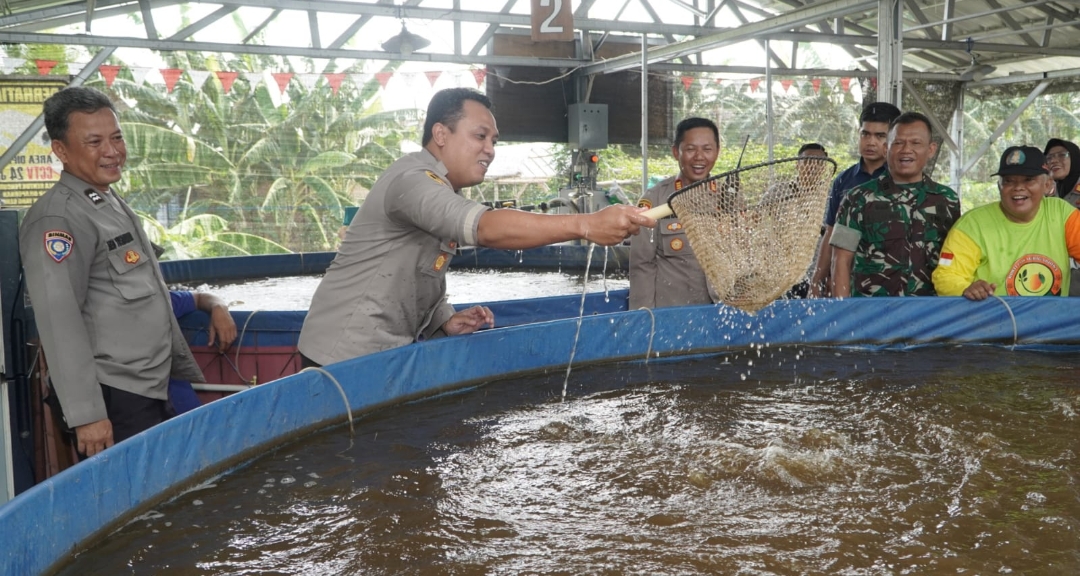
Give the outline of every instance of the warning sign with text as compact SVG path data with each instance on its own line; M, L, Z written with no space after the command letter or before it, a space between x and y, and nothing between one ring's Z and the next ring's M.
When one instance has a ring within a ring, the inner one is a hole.
M10 162L0 170L0 199L4 208L28 208L58 180L62 166L52 153L51 145L43 127ZM53 78L37 79L0 79L0 152L5 151L33 122L35 118L41 114L43 102L50 96L67 85L65 80Z

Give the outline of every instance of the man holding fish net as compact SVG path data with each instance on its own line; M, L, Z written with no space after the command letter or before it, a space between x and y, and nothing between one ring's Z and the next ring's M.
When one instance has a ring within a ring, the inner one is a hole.
M493 210L460 195L461 189L481 183L494 156L499 134L488 97L474 90L459 88L436 92L428 108L421 151L400 158L381 175L348 228L338 253L316 290L298 344L305 366L318 366L442 336L467 334L495 323L489 308L477 306L458 312L446 301L446 272L459 247L475 245L504 249L526 249L580 238L605 245L618 244L639 231L640 226L655 226L654 220L641 214L641 209L618 204L590 214L560 215L538 214L509 209Z

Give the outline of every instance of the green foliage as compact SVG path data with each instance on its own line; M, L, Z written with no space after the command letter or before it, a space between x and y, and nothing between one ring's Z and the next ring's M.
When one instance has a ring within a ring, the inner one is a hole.
M258 250L320 251L333 249L345 206L356 204L356 194L370 187L385 168L400 156L400 143L418 138L420 116L415 112L382 112L378 99L378 84L373 80L360 87L344 82L336 96L324 82L309 90L294 81L279 105L264 83L253 90L241 75L228 95L214 76L198 89L183 75L170 94L146 84L135 85L125 68L109 89L100 79L89 83L129 105L120 112L129 154L124 180L117 186L133 206L144 213L157 213L159 206L183 197L185 209L182 222L160 229L194 236L188 245L174 240L171 255L178 257ZM262 57L169 53L168 65L181 69L247 71L288 68L290 62Z

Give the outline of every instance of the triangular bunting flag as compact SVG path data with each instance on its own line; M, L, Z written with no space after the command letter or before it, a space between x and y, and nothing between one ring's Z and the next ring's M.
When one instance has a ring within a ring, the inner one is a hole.
M371 80L372 76L370 73L354 73L356 74L351 74L351 78L354 85L359 88L362 88Z
M35 62L39 75L48 75L51 71L58 63L57 61L53 60L43 60L39 59L34 61Z
M287 87L294 75L292 72L277 72L271 74L279 88L281 94L285 93Z
M878 86L878 78L876 77L871 77L870 80L870 88L876 91Z
M442 72L440 71L429 71L424 73L428 80L432 88L440 76Z
M188 76L196 90L201 90L203 86L210 76L210 71L204 70L187 70Z
M375 78L383 89L385 89L389 81L393 75L393 72L379 72L375 74Z
M304 73L297 75L297 79L307 92L312 92L321 76L322 75L311 73Z
M217 71L215 74L221 84L225 94L229 94L233 84L239 75L237 72L229 71Z
M681 82L684 87L684 91L688 91L693 83L693 77L684 75L685 76L681 76Z
M486 68L477 68L471 70L473 76L476 81L476 84L478 88L482 85L487 74Z
M845 92L849 91L851 82L851 77L841 77L840 80L840 84L842 88Z
M785 92L789 91L793 83L793 79L781 79L780 83Z
M159 69L168 92L171 93L184 70L173 68L167 68L165 69Z
M145 81L147 76L152 69L148 67L130 67L129 70L131 71L134 84L137 86L141 86Z
M104 79L107 87L111 87L117 76L121 66L117 65L99 65L99 72Z
M816 94L820 92L820 88L822 82L820 78L815 78L811 80L811 84L815 93Z
M702 77L698 79L699 86L704 89L704 88L708 86L712 81L710 78L706 77Z
M750 89L752 93L756 93L759 87L761 82L761 78L750 78L749 83Z
M325 73L324 75L328 84L332 90L332 94L336 96L344 79L347 74L341 73Z
M264 73L260 71L258 72L244 72L243 75L249 86L249 93L254 93L258 85L262 83L265 79Z
M27 60L20 58L3 58L2 69L3 74L8 75L13 74L15 70L25 64Z

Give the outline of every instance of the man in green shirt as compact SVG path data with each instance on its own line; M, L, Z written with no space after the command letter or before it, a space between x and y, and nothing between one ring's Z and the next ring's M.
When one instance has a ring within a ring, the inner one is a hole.
M971 300L982 300L992 296L1067 296L1070 289L1069 258L1080 259L1080 212L1062 198L1045 197L1049 172L1044 155L1037 147L1013 146L1003 153L997 173L1000 201L973 209L964 215L950 232L943 247L939 266L932 275L938 295L953 296L962 295Z
M888 136L887 162L889 169L884 175L850 191L841 204L830 242L834 249L831 276L833 297L935 295L931 277L948 231L960 216L959 196L951 189L933 181L922 172L937 149L929 119L922 114L909 112L901 115L892 122Z

